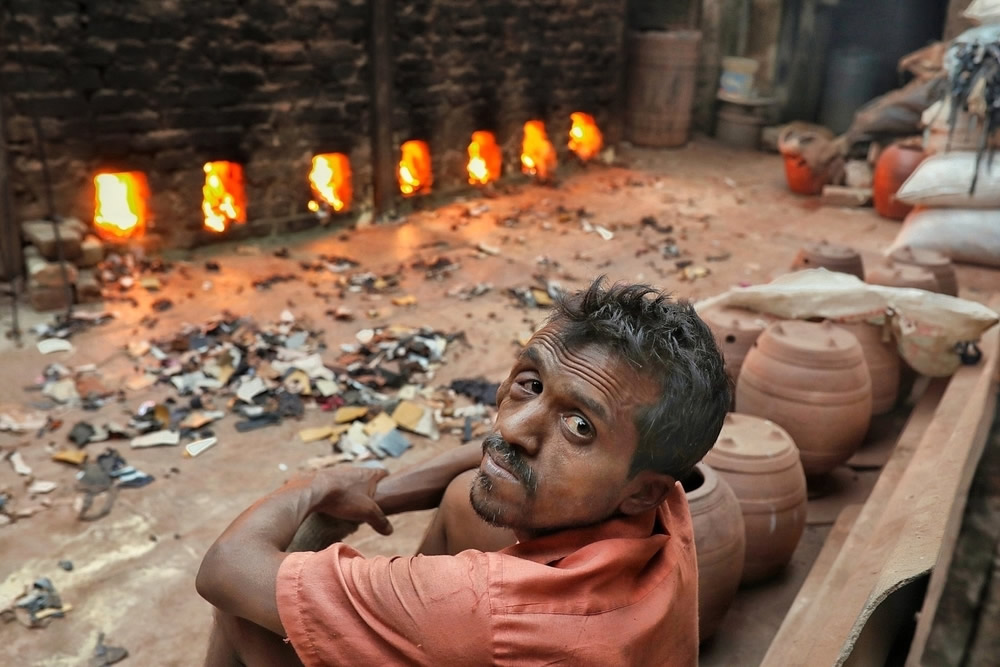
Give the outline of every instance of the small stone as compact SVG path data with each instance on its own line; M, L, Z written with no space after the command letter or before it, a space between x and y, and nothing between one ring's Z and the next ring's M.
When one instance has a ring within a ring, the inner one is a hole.
M66 571L71 571L74 569L74 565L72 561L68 560L60 560L57 565L62 569Z

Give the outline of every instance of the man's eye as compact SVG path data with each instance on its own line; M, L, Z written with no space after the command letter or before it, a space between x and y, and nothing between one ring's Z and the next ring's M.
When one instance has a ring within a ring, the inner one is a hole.
M543 387L542 383L538 380L528 380L522 383L525 388L532 393L536 394L540 394Z
M578 415L567 415L562 417L570 429L574 434L585 437L592 435L593 430L590 424L584 419Z

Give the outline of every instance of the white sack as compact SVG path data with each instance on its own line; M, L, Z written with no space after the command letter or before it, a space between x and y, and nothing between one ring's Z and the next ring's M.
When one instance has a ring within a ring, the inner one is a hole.
M969 7L962 13L965 17L982 24L996 23L1000 22L1000 0L973 0Z
M960 365L961 361L954 348L957 343L978 340L983 332L998 322L998 314L979 303L917 289L869 285L854 276L818 269L811 269L783 275L768 284L734 289L695 304L698 311L717 306L734 306L771 314L786 319L828 318L841 320L862 319L881 325L888 316L900 355L918 372L933 377L950 376Z
M960 209L918 209L908 215L896 238L885 252L886 256L904 246L938 251L956 261L1000 267L1000 210Z
M991 167L988 155L984 155L979 168L979 175L974 192L969 192L976 169L976 153L963 151L937 154L925 159L902 185L896 195L897 199L908 204L933 207L974 208L989 208L1000 209L1000 159L996 159Z

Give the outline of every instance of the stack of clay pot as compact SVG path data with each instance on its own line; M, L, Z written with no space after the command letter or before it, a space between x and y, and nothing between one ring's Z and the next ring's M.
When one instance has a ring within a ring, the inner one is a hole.
M786 431L771 421L748 415L730 413L726 419L718 440L704 460L727 482L739 501L745 524L746 553L742 579L742 583L754 583L775 575L788 564L804 530L806 519L807 486L797 447Z
M717 341L725 362L727 372L734 383L738 380L739 373L746 354L766 327L777 319L773 316L733 307L708 308L699 314L711 329Z
M863 280L864 276L863 262L858 252L847 246L832 244L823 241L818 243L808 243L800 249L792 265L793 270L824 268L830 271L851 274Z
M936 277L929 270L914 265L898 264L887 259L884 265L870 270L866 273L865 281L870 284L890 287L920 289L933 292L939 292L940 290Z
M771 420L786 430L799 448L802 465L807 476L823 476L850 458L863 441L870 423L872 403L872 384L861 345L853 335L827 322L788 321L772 324L763 332L745 359L737 385L735 411Z
M692 517L698 568L699 634L702 642L714 634L735 596L741 579L745 554L745 528L739 502L727 483L707 465L700 463L683 482Z
M958 296L958 284L954 266L948 257L935 251L904 246L892 252L890 258L893 263L921 267L931 272L937 280L939 293L954 296Z
M900 382L901 357L889 331L884 326L870 324L864 321L851 323L837 323L838 327L851 333L860 343L871 381L872 401L872 416L881 415L893 410L899 394Z

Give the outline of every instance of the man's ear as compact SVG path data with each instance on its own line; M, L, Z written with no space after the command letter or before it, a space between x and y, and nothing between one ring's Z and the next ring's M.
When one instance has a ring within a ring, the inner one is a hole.
M650 470L643 470L630 480L627 486L627 495L619 506L619 511L626 515L633 515L640 514L656 507L663 503L667 496L674 487L676 480L670 475Z

